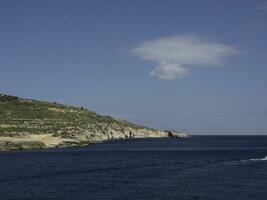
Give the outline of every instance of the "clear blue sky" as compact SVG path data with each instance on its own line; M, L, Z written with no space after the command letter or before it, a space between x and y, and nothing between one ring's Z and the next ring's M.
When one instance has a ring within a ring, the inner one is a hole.
M25 97L53 101L86 107L102 114L111 115L148 126L165 129L172 128L191 132L193 134L267 134L267 1L245 0L210 0L196 1L192 0L132 1L128 0L62 1L25 1L1 0L0 8L0 92Z

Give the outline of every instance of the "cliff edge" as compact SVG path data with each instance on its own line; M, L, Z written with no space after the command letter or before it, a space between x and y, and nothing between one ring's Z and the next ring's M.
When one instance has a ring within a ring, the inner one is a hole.
M186 134L179 132L171 131L163 131L145 127L128 122L128 121L116 119L109 116L103 116L84 108L80 108L61 104L34 100L30 99L25 99L13 96L0 94L0 151L19 150L37 148L68 147L73 146L83 146L95 143L118 139L143 138L151 138L174 137L179 138L186 137Z

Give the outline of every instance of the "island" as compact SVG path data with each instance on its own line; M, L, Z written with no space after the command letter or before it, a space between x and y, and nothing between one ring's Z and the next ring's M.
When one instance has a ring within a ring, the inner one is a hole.
M168 137L183 138L188 136L185 133L172 130L165 131L149 128L132 123L125 120L121 120L110 116L102 116L93 111L81 107L77 107L60 104L56 102L49 102L23 98L9 95L0 94L0 151L21 150L39 148L52 148L63 147L84 146L92 144L101 143L106 141L122 139L147 138L164 138Z

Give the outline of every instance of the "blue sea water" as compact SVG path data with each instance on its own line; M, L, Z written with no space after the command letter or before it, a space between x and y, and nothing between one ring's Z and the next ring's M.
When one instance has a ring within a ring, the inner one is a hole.
M191 138L178 140L174 139L140 139L125 141L117 141L80 148L53 149L45 150L36 150L20 152L9 152L0 154L0 200L7 200L113 200L219 200L267 200L267 150L267 136L192 136Z

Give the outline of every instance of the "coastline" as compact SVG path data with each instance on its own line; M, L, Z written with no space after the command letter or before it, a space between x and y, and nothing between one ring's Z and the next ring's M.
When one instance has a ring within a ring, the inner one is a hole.
M120 139L145 138L162 138L171 137L182 138L187 136L186 134L172 130L163 131L161 130L150 128L132 123L125 120L117 119L110 116L106 116L100 115L93 111L82 107L77 107L61 104L54 102L49 102L30 99L21 98L14 96L0 94L0 151L6 151L42 148L58 148L65 147L82 146Z
M107 137L101 133L98 137L91 138L84 135L77 135L74 137L69 138L65 138L58 136L56 137L51 134L25 134L20 136L12 137L0 137L0 152L16 151L21 150L39 149L54 148L75 147L88 146L94 144L101 143L114 140L121 140L143 138L170 138L170 137L179 139L188 137L188 135L184 133L171 132L172 134L170 136L170 132L164 131L155 131L141 130L134 134L134 138L130 138L127 134L121 134L113 135L113 138Z

